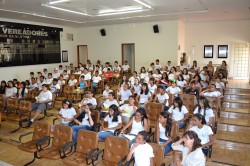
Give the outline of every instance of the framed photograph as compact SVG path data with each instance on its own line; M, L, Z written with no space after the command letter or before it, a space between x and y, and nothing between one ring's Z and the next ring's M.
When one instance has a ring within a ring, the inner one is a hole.
M228 56L228 45L218 45L218 58L227 58Z
M68 62L68 51L62 51L62 62Z
M213 45L204 45L204 58L213 58Z

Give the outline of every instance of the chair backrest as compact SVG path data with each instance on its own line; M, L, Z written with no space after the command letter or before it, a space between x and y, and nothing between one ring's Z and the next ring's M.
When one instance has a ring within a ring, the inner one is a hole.
M106 136L105 143L104 155L103 159L109 161L116 163L117 163L129 153L129 143L128 139L126 139L114 136L108 136L107 138Z
M197 86L194 88L197 89L200 95L201 89L201 87Z
M99 137L97 133L92 131L84 130L80 130L78 133L77 144L76 151L81 153L86 154L90 151L96 148L98 148L98 139Z
M50 132L51 128L49 124L48 123L36 121L34 124L34 131L33 135L32 140L36 140L43 137L48 136L50 136Z
M71 128L72 127L61 125L56 125L55 128L54 133L54 137L53 141L52 146L59 147L67 142L71 142L72 140L72 136L73 132Z
M4 97L2 96L0 96L0 107L5 107L6 106L6 102Z
M68 86L64 86L64 92L65 94L69 94L73 93L74 89L74 86L70 86L66 85Z
M169 100L169 108L173 103L174 95L169 93L168 92Z
M100 114L97 110L93 110L91 114L92 118L94 122L94 124L100 123Z
M221 99L217 97L207 97L206 95L206 98L209 102L210 107L213 109L217 110L217 112L220 108L221 104Z
M189 112L189 114L193 114L193 112L195 105L196 98L195 95L183 94L178 96L183 100L183 105L185 105Z
M155 143L149 143L153 149L154 157L153 159L154 163L153 165L155 166L159 166L163 163L164 157L164 150L163 146L160 145Z
M31 101L21 100L19 106L19 108L20 112L25 111L31 111L32 107L32 105Z
M12 99L13 98L8 98L7 107L7 109L17 109L18 105L18 100L14 98Z
M147 102L146 105L146 113L150 121L157 121L159 117L160 112L163 111L163 105L161 103Z

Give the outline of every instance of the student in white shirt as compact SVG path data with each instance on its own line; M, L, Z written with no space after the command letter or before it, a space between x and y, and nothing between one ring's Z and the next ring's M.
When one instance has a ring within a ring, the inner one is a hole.
M131 89L132 89L135 97L140 93L141 89L141 85L139 83L139 79L137 78L136 77L135 82L132 86L131 84Z
M187 87L187 83L184 78L182 74L179 74L178 77L177 82L177 86L183 87L181 88Z
M143 83L141 86L141 92L136 96L136 100L139 104L140 102L140 107L146 108L145 105L148 101L152 101L152 97L150 96L152 96L150 92L149 93L148 85L147 83Z
M51 85L53 80L52 73L48 73L48 78L46 80L46 84Z
M38 84L36 83L36 79L35 78L31 78L31 82L29 86L29 90L35 90L33 89L38 88Z
M68 80L69 79L69 75L67 74L67 70L64 70L63 73L63 79Z
M211 126L212 126L215 120L215 116L212 109L210 107L209 102L205 97L201 96L200 96L198 100L199 101L199 105L196 108L193 113L196 114L198 113L205 117L206 123L206 125Z
M115 66L113 68L114 76L115 78L119 78L121 69L119 65L118 66L118 61L115 61L114 65L115 63Z
M153 63L151 63L150 66L147 71L150 72L154 73L152 72L154 72L156 68L155 69L155 64Z
M225 83L222 81L221 81L220 77L215 77L215 82L216 88L221 88L219 89L225 90Z
M76 78L75 80L75 76L73 74L70 76L70 80L68 81L68 85L71 86L76 86L77 82L78 82Z
M148 76L148 72L147 74L145 67L141 67L140 72L140 78L141 82L144 82L144 79Z
M134 115L122 129L120 133L119 137L123 137L123 138L127 136L127 135L131 136L129 140L130 140L130 147L135 142L135 138L137 134L141 131L144 131L149 132L149 129L148 118L144 108L140 108L138 109L137 109ZM130 133L124 134L127 128L131 127Z
M200 96L209 97L214 97L223 98L224 97L220 92L216 90L216 88L215 84L210 84L208 88L208 89L205 90L200 93Z
M150 91L151 95L155 95L157 91L157 87L155 83L155 79L154 78L150 78L149 81L148 85L149 93Z
M74 119L75 114L76 116L76 112L75 110L72 106L72 104L69 100L65 99L62 103L63 107L61 108L57 117L61 119L62 120L61 123L57 124L58 126L59 124L68 126L70 122L72 122ZM52 134L53 133L55 128L55 125L53 125L51 129Z
M157 88L157 94L154 100L154 102L157 102L163 104L164 108L164 111L167 111L169 107L168 108L169 104L169 98L168 94L164 92L164 89L162 85L159 85Z
M128 66L128 61L125 61L123 66L122 64L123 73L128 73L128 71L130 68L129 64Z
M108 95L108 99L105 100L101 106L102 110L100 114L100 118L104 118L106 112L108 112L108 108L112 105L115 104L113 105L119 106L119 105L116 99L115 98L115 93L113 92L109 92Z
M40 92L42 90L42 86L43 84L47 84L44 76L40 76L39 79L38 88Z
M54 68L53 78L57 78L58 79L60 75L59 70L58 72L58 68Z
M59 67L58 71L59 75L62 75L63 73L63 66L61 65L59 65Z
M112 87L108 84L105 84L103 94L102 100L104 100L108 99L108 96L110 92L113 92L113 90L109 89Z
M118 94L117 98L118 102L120 99L122 101L127 100L130 98L128 97L132 95L132 94L130 90L128 88L129 85L126 83L125 85L124 83L123 89L122 87Z
M156 81L160 80L162 76L162 75L159 69L157 69L153 72L155 73L152 75L155 80Z
M57 83L60 85L58 86L62 86L65 85L65 80L63 79L63 75L60 75L59 79Z
M28 88L27 90L25 82L21 82L20 86L19 87L18 94L18 98L19 100L22 99L26 98L28 93Z
M186 68L188 67L186 66L185 66L183 61L181 59L180 64L180 70L182 70L182 71Z
M208 150L209 146L213 145L214 144L214 140L213 133L211 127L206 125L206 122L205 117L198 113L194 115L190 123L192 127L188 130L196 132L201 141L202 149L203 152L206 156L208 154Z
M81 75L82 73L82 72L79 67L76 67L76 71L74 71L74 74Z
M99 141L104 141L105 138L110 135L113 136L114 136L114 132L116 129L120 129L122 126L121 116L119 114L118 107L116 105L112 104L109 108L109 114L105 117L103 122L102 123L103 130L99 132L98 133L99 137ZM104 127L104 122L108 122L108 127Z
M84 68L83 74L80 75L84 75L84 79L85 78L84 80L86 80L84 81L91 80L91 75L88 70L87 68Z
M182 92L180 88L176 86L176 84L175 80L172 80L171 82L170 80L171 86L170 86L166 89L166 93L167 92L175 96L176 97L180 94L182 94Z
M171 117L174 121L178 121L179 123L179 128L183 128L184 126L184 122L187 118L188 120L188 112L187 108L183 105L183 102L181 98L179 97L175 97L173 101L173 105L169 108L168 112L169 112Z
M91 86L94 87L96 87L98 84L102 79L99 75L99 71L95 71L95 74L92 78Z
M167 64L167 70L170 71L172 67L171 65L171 61L168 61Z
M137 76L137 72L135 70L133 73L133 77L132 75L129 79L130 85L133 85L135 82L136 77L137 79L141 79Z
M122 121L124 125L126 125L130 118L135 112L137 108L135 105L135 100L133 96L130 96L129 99L129 104L124 104L120 107L118 108L120 113L122 114Z
M197 134L193 131L188 131L184 133L183 138L171 145L173 150L177 150L182 152L182 161L176 160L174 161L174 165L193 166L205 166L205 164L206 160L201 148L202 148L202 146ZM184 145L181 144L184 143Z
M89 97L87 98L83 98L79 104L79 108L80 107L83 105L87 105L85 104L91 103L92 104L94 109L95 109L97 105L97 101L96 100L93 96L93 94L94 96L93 91L88 91L87 96Z
M187 68L184 68L183 70L183 74L182 74L185 81L188 82L190 81L190 74L189 76Z
M155 68L156 69L162 70L162 66L159 61L159 59L156 59L156 63Z
M130 83L127 76L125 75L123 76L118 88L119 90L123 88L123 86L127 83L130 87Z
M154 157L153 148L146 142L148 134L144 131L141 131L137 134L135 142L132 146L129 153L128 153L127 157L127 161L129 161L131 159L132 155L134 155L135 161L135 166L153 166L154 163L153 158Z
M84 109L85 110L81 112L79 116L78 116L74 119L74 123L78 125L76 125L72 126L73 134L73 142L75 143L75 147L76 147L78 134L79 130L91 130L91 128L94 124L94 120L93 120L91 115L93 111L93 105L90 103L89 103L85 105Z
M171 69L168 75L168 77L169 81L174 80L175 80L177 76L176 75L176 68L175 67L171 67Z
M7 85L8 85L6 88L4 96L5 98L10 97L16 97L17 95L17 89L18 88L14 87L13 81L8 81Z
M56 82L58 82L58 79L54 78L52 84L50 86L50 90L51 92L56 94L57 95L58 94L60 90L60 85Z
M111 70L110 65L109 67L110 63L108 62L106 62L105 65L104 69L103 67L103 72L107 72L108 68Z

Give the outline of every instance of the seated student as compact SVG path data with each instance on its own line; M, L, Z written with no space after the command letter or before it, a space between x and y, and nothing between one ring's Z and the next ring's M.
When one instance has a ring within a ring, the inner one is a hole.
M180 67L179 65L180 69L181 70L183 71L186 67L187 69L187 66L185 65L183 60L180 61Z
M163 72L161 79L158 81L158 84L161 84L163 86L164 90L167 89L169 82L167 72Z
M93 107L91 103L89 103L85 105L84 110L85 111L83 111L74 119L74 123L78 124L73 126L72 125L73 135L73 142L75 143L75 147L76 147L78 134L79 130L91 130L91 126L95 125L94 124L94 122L91 116L91 115L93 111Z
M183 138L182 138L178 141L172 144L172 148L173 150L177 150L182 152L182 161L176 160L177 163L174 163L174 165L193 166L205 166L206 159L202 151L202 146L199 138L197 134L193 131L188 131L184 133ZM181 144L184 143L184 145Z
M105 100L101 106L102 110L100 114L100 118L104 118L106 112L108 112L108 108L112 105L114 105L119 106L119 105L116 99L115 98L115 93L113 92L109 92L108 95L108 99Z
M148 73L146 71L145 67L141 67L140 72L139 76L140 74L140 78L141 82L144 82L145 77L149 76L148 75Z
M59 75L62 75L63 73L63 66L61 65L59 65L59 67L58 71Z
M2 80L1 82L0 89L0 95L6 94L5 93L7 86L6 81Z
M199 94L199 91L196 89L195 82L194 80L190 82L190 88L186 90L186 94L195 95L197 98Z
M137 76L137 72L135 71L134 70L133 74L129 79L130 85L133 85L135 82L136 77L137 79L141 79Z
M93 94L94 96L93 91L88 91L87 96L87 98L83 98L79 104L80 109L82 105L87 105L85 104L91 103L94 109L95 109L97 105L97 101L96 100L93 96Z
M196 74L191 81L193 81L194 79L195 83L196 88L197 87L201 87L202 89L205 88L206 88L206 87L205 83L201 80L201 78L199 74Z
M148 134L144 131L141 131L137 134L135 142L132 146L129 153L128 153L127 157L127 161L129 161L133 155L135 159L135 166L152 166L154 165L153 156L154 158L153 148L146 142Z
M91 78L91 74L90 74L88 69L86 68L84 68L83 72L80 76L84 75L84 80L87 81L89 80L90 82Z
M171 86L170 86L166 89L166 93L167 92L175 96L176 97L178 97L179 94L182 94L182 92L180 88L176 86L176 81L175 80L171 80L171 82L170 80Z
M38 77L36 77L37 84L41 83L40 80L40 76L43 76L41 72L37 72Z
M129 139L130 141L130 146L135 142L135 138L137 134L141 131L144 131L149 132L148 116L147 118L147 116L144 108L138 108L135 113L126 125L126 126L123 127L120 133L119 137L124 137ZM130 133L126 134L123 133L131 126L131 130Z
M98 65L96 65L94 71L98 71L98 75L102 75L102 70L100 66Z
M172 127L172 121L170 117L168 112L161 112L159 116L159 125L155 127L158 127L158 133L156 133L156 143L161 144L165 148L164 155L165 157L171 149L172 141L173 141L171 133Z
M60 75L59 80L58 78L58 82L59 86L64 86L65 84L65 80L63 79L63 75Z
M21 82L19 86L18 93L18 98L19 100L22 99L26 98L28 93L28 88L27 90L25 82Z
M8 85L6 88L4 96L6 98L11 97L15 97L13 98L17 97L17 89L18 88L14 87L14 85L13 81L8 81L7 85Z
M183 102L181 98L179 97L175 97L173 101L173 105L169 108L168 112L170 113L170 118L171 116L172 120L179 122L179 128L183 128L184 126L184 122L187 118L188 120L188 112L187 108L183 105Z
M147 71L150 72L152 72L152 74L155 70L155 64L153 63L151 63L150 66Z
M200 96L198 100L199 101L199 105L196 108L193 113L196 114L198 113L205 117L206 123L206 125L211 126L213 125L215 118L215 116L212 109L210 107L208 100L204 97Z
M135 100L133 96L129 96L129 104L125 104L118 108L120 113L122 113L122 120L123 124L125 124L126 125L130 118L135 112L135 111L137 108L135 105Z
M135 82L132 86L131 84L131 88L135 97L140 93L141 89L141 84L139 83L139 79L137 78L136 77Z
M57 82L59 81L55 78L54 77L52 84L50 86L50 90L51 92L56 94L57 97L58 95L60 90L60 86Z
M24 83L26 84L26 88L29 89L30 83L30 81L29 80L25 80Z
M58 79L60 75L60 74L58 70L58 68L54 68L53 78L54 78Z
M152 71L149 71L148 74L144 79L144 83L148 83L147 84L149 83L149 79L154 77L151 75L153 75Z
M129 99L129 95L130 97L132 94L130 90L128 88L129 85L128 84L124 84L123 89L122 87L118 94L117 99L118 100L124 101Z
M221 81L220 77L216 76L218 77L215 77L215 84L216 88L221 88L219 89L225 90L225 85L223 81Z
M122 65L123 72L124 74L128 73L128 72L130 68L129 64L128 66L128 61L126 61L125 60L124 65Z
M68 80L69 79L69 76L67 72L67 70L64 70L62 75L63 75L63 79ZM70 74L70 73L69 73Z
M91 86L92 88L97 86L98 84L102 79L99 75L99 71L95 71L95 73L93 77L92 78Z
M46 80L46 84L51 85L53 80L52 73L48 73L48 78Z
M157 69L153 72L155 73L152 75L156 82L161 79L162 75L159 69Z
M227 79L223 72L219 72L218 75L219 79L220 77L221 82L225 83L224 84L228 83Z
M150 96L152 96L150 92L149 91L147 83L143 83L141 86L141 91L136 97L136 101L140 103L140 107L146 108L145 104L149 101L152 101L152 97Z
M177 80L177 86L179 86L183 88L187 87L187 83L184 78L182 74L179 74Z
M156 94L157 90L157 87L155 83L155 79L154 78L150 78L149 81L148 86L149 92L150 92L152 96Z
M108 99L108 95L111 91L112 92L114 91L110 89L112 87L108 84L105 84L103 94L102 100L104 100Z
M48 71L45 67L43 70L43 72L41 72L42 74L45 78L46 80L48 77Z
M167 70L170 71L172 67L171 62L172 61L168 61L167 66Z
M75 76L73 74L70 76L70 80L68 81L68 85L71 86L76 86L77 82L78 82L76 78L75 80Z
M111 71L110 63L108 62L105 63L105 68L104 66L103 71L104 73L108 71L108 69Z
M115 64L113 68L114 76L115 78L119 78L121 69L119 65L118 66L118 61L114 61L116 62L113 64Z
M156 63L155 68L161 70L162 70L163 67L162 66L160 63L159 59L156 59Z
M31 82L29 86L29 90L39 89L38 88L38 84L36 83L36 79L35 78L31 78Z
M83 75L81 75L79 80L79 84L78 84L80 88L81 89L85 89L88 85L88 84L85 80L85 76Z
M48 90L49 86L50 85L44 84L42 86L42 90L40 94L36 97L36 102L34 103L32 103L32 110L36 110L35 115L33 117L29 122L29 126L35 121L39 114L47 108L47 105L51 105L52 97L52 93Z
M104 81L104 82L111 81L112 77L113 77L113 73L109 67L106 72L103 73Z
M47 84L44 76L40 76L39 78L38 89L40 92L42 90L42 86L43 84Z
M125 84L128 84L130 87L130 83L127 76L125 75L123 76L118 88L119 90L122 89Z
M183 74L182 74L185 81L188 82L190 81L190 74L189 76L187 68L184 68L183 70Z
M200 96L210 97L214 97L223 98L224 97L220 92L216 90L216 88L215 84L210 84L208 88L208 89L205 90L200 93Z
M176 72L176 68L175 67L171 67L171 69L168 75L168 78L171 82L171 80L175 80L177 77Z
M182 72L179 66L176 66L176 75L177 79L178 77Z
M92 64L90 62L88 63L87 63L86 67L90 73L91 71L92 73L93 69Z
M208 126L207 127L205 117L198 113L196 114L194 114L192 119L191 122L190 122L193 127L192 127L188 130L196 132L198 136L201 141L202 149L203 153L206 155L208 154L208 150L209 146L214 144L213 132L211 128L211 127Z
M82 72L79 67L76 67L76 71L75 69L74 74L81 75L82 73Z
M104 141L105 138L110 135L113 136L114 136L114 132L116 129L120 129L122 126L121 116L119 114L118 107L116 105L112 104L109 108L109 114L105 117L103 122L102 123L102 127L103 127L102 131L98 132L99 137L99 141ZM108 123L108 127L104 127L104 122L107 122Z
M63 99L62 105L63 107L61 108L57 117L61 119L62 119L61 123L59 123L59 124L68 126L70 122L72 122L74 119L75 114L76 116L76 112L75 110L72 106L72 104L69 100L65 99L64 101ZM51 129L52 134L53 133L55 128L55 125L53 125Z
M163 104L164 108L164 111L167 111L168 110L169 102L168 103L169 99L169 95L168 94L164 92L163 86L159 85L157 88L157 94L154 100L154 102L157 102Z

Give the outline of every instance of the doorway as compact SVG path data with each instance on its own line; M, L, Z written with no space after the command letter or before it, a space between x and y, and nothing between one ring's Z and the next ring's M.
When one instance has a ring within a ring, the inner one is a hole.
M78 64L81 63L84 65L88 64L87 63L88 57L88 50L87 45L78 45L77 48L77 55L78 53L77 57L78 61L77 60Z
M133 43L126 43L122 44L122 66L126 60L127 62L128 60L129 67L130 65L131 72L135 71L135 44Z

